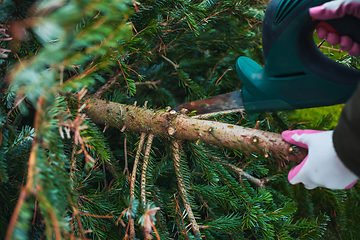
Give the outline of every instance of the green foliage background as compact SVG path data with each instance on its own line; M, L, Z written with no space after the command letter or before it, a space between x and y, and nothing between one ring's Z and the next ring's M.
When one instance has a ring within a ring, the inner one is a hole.
M88 96L97 96L113 102L142 105L147 101L148 108L157 109L240 89L241 85L234 68L238 56L248 56L261 63L262 59L260 31L266 5L263 1L185 0L154 0L134 1L120 0L16 1L4 0L0 5L0 22L14 40L0 42L0 48L13 50L7 58L0 58L0 207L0 236L4 239L9 226L15 228L9 239L67 239L80 238L103 239L120 239L129 237L129 218L135 219L136 238L143 238L143 227L147 208L161 207L153 217L160 239L357 239L359 235L358 217L360 212L358 203L360 184L347 191L336 191L320 188L310 191L299 185L292 186L287 181L287 170L270 156L246 155L241 152L223 149L197 142L183 142L178 176L175 175L171 144L168 140L155 135L151 150L147 170L147 207L140 203L140 178L135 182L135 199L130 199L130 174L139 142L139 133L95 125L89 118L80 116L87 104L79 101L79 93L83 87L88 88ZM327 108L258 114L255 121L249 121L246 115L233 114L211 119L252 128L258 120L260 129L273 132L306 127L326 130L334 128L341 106ZM266 187L262 189L228 169L224 163L240 168L255 177L267 179ZM201 234L195 235L190 228L184 201L180 193L180 187L185 189L187 202L194 212ZM82 119L80 134L86 145L83 150L74 131L66 138L65 125L78 119ZM357 59L331 51L326 53L341 62L357 67ZM18 217L13 225L10 221L16 206L22 200ZM32 171L29 164L32 153L36 156ZM114 84L104 90L103 86L114 79ZM184 186L177 185L178 177L184 181ZM35 173L30 179L27 175L28 171ZM139 166L138 177L143 172ZM26 192L26 197L22 198L21 192ZM123 224L117 221L120 216Z

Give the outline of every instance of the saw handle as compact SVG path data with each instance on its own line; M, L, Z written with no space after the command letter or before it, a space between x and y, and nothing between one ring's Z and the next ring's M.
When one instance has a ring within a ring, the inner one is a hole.
M317 20L311 17L308 10L312 7L321 5L330 0L274 0L269 3L266 12L262 31L263 37L263 41L264 63L270 51L275 51L272 48L275 42L279 41L291 43L283 45L283 51L287 51L286 47L296 49L296 53L303 65L316 74L330 81L348 84L357 84L359 76L357 71L343 66L330 59L320 52L313 39L313 34L317 26L321 26L326 27L329 32L336 32L341 36L349 36L355 42L360 43L360 19L350 15L347 15L342 18L327 20ZM285 29L293 27L294 30L291 35L284 34ZM329 75L329 69L333 69L331 73ZM287 61L292 59L283 59Z
M305 66L319 76L333 82L344 84L352 84L356 85L359 81L359 71L345 66L334 61L327 57L319 51L317 45L314 49L314 44L307 41L308 37L300 35L298 41L299 45L297 50L299 54L299 58ZM353 16L348 15L338 19L315 21L311 20L315 24L314 28L320 25L327 28L328 32L335 32L341 36L348 36L355 42L360 43L360 19ZM301 34L312 34L314 30L313 28L304 26L302 30ZM305 48L310 49L306 52ZM311 57L305 55L308 53ZM329 69L334 69L330 71ZM310 31L310 33L306 32Z
M334 105L346 102L355 90L360 78L360 71L348 67L326 57L318 48L313 38L313 34L317 25L322 21L312 19L309 13L309 8L323 4L328 0L272 0L266 10L262 31L264 62L264 68L251 59L241 56L236 63L236 68L243 85L242 93L245 109L248 113L255 112L272 111ZM342 18L323 21L341 35L347 35L360 44L360 31L353 28L360 27L360 19L352 16L346 16Z

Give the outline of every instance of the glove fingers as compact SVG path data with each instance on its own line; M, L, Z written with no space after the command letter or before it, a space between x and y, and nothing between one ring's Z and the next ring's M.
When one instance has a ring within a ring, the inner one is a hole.
M334 10L325 8L325 4L323 5L310 8L309 12L311 17L321 20L327 20L335 18L340 18L344 16L345 14L345 12L337 10L337 9Z
M321 27L318 27L316 31L319 39L323 39L326 38L329 43L333 46L340 44L340 48L342 51L346 51L352 56L359 57L360 55L360 45L352 40L349 36L341 36L341 37L335 33L328 32L325 28Z
M323 27L318 27L316 30L317 35L320 40L325 39L327 37L328 33L329 33L327 29Z
M286 142L297 145L301 147L308 148L307 145L301 142L299 142L293 139L293 136L296 134L300 135L304 133L302 132L306 130L295 130L293 131L286 131L282 132L282 137Z
M282 138L287 142L304 148L308 148L307 141L308 138L307 135L312 134L323 132L324 131L310 130L295 130L291 131L287 130L287 131L282 132Z
M340 36L338 34L330 32L331 33L328 33L327 37L327 41L333 46L335 46L339 44L340 42Z
M357 57L360 55L360 46L359 44L355 42L352 47L348 52L350 55Z
M308 155L300 164L292 168L288 174L288 181L292 184L298 184L299 182L295 180L293 181L292 181L299 172L303 167L305 163L308 158Z
M327 20L337 18L341 18L345 16L346 15L352 15L358 18L360 18L360 2L342 1L331 1L319 6L315 6L317 7L310 8L310 13L311 17L321 20Z
M360 2L351 2L353 3L345 4L344 6L345 10L345 14L350 15L352 15L358 18L360 18Z
M352 50L351 49L354 43L352 39L348 36L341 36L340 41L340 46L341 50L346 51Z

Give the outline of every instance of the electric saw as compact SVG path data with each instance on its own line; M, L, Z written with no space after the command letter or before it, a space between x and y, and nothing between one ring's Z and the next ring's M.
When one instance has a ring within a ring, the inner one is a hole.
M351 97L360 79L360 71L353 69L329 59L319 50L313 38L314 30L319 26L325 27L330 32L334 32L342 36L346 35L352 38L354 42L360 43L360 19L349 15L339 19L325 20L312 19L309 13L309 8L323 4L329 0L272 0L267 7L262 28L262 39L264 67L249 58L243 56L238 58L236 65L237 73L243 85L241 90L179 105L173 109L178 111L185 108L191 111L196 110L197 114L201 114L236 109L244 109L248 113L306 108L332 105L344 103Z

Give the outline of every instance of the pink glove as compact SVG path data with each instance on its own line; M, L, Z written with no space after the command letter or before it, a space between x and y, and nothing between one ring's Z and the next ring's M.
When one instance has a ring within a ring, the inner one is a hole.
M308 155L300 164L293 168L291 170L288 175L288 179L291 184L297 184L302 182L307 189L313 189L320 186L332 189L350 189L357 181L358 177L347 168L338 157L334 149L332 137L333 131L298 130L297 130L292 131L284 131L282 134L283 139L288 142L308 149Z
M327 20L331 19L344 17L346 15L352 15L360 19L360 0L334 0L326 3L320 6L310 8L310 14L313 18L321 20ZM336 45L340 44L340 49L349 53L349 54L357 57L360 56L360 47L359 43L354 42L350 37L346 36L338 36L336 33L330 32L324 27L318 27L317 30L317 34L320 40L321 39L327 38L327 41L332 45ZM354 28L358 28L360 26L354 26ZM357 31L360 29L356 29L353 31Z

